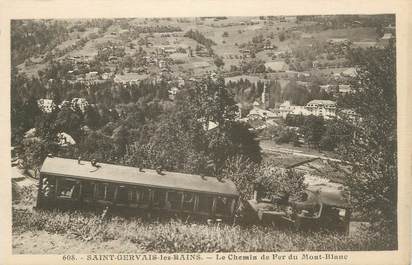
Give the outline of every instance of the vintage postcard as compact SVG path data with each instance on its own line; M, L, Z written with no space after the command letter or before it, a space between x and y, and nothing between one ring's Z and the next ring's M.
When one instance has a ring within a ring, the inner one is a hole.
M170 264L174 263L305 264L410 264L410 218L411 130L409 77L410 7L406 1L382 1L363 3L344 1L331 4L324 1L231 1L224 3L209 1L156 1L152 3L125 1L94 1L65 3L58 1L24 1L17 3L3 1L1 5L2 102L2 194L2 260L9 264Z

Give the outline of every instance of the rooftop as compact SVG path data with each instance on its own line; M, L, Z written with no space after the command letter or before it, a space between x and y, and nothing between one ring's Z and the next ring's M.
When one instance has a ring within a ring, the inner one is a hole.
M104 181L111 182L115 182L153 187L192 191L197 192L203 192L233 196L237 196L238 194L235 184L231 181L226 179L220 181L213 177L203 177L195 175L173 172L162 171L160 175L154 170L146 169L140 172L138 168L102 163L98 163L98 168L92 166L89 161L82 161L79 165L77 160L54 157L48 157L44 162L40 172L43 174L49 174L59 176L75 177L83 179Z
M336 105L336 102L335 101L327 100L313 100L309 102L308 101L307 105Z

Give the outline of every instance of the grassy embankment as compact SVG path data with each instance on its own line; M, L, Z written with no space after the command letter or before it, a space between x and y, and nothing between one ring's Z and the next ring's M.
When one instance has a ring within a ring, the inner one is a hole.
M203 223L186 223L180 220L156 221L146 221L140 218L113 217L90 213L53 211L40 210L36 211L22 206L29 205L33 202L33 191L24 188L19 192L27 194L14 201L13 212L13 251L17 253L64 253L68 251L76 251L80 253L97 252L207 252L270 251L317 251L376 250L385 248L384 241L366 234L358 233L352 236L327 233L295 232L288 230L279 230L274 227L253 226L245 227L237 225L218 225L209 226ZM59 244L58 248L55 244Z

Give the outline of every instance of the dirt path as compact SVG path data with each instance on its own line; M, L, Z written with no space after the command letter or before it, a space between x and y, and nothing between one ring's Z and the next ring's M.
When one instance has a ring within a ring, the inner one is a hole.
M86 242L69 235L50 234L44 231L38 231L34 232L25 232L21 234L13 234L12 239L12 248L13 254L62 254L71 253L75 254L96 253L139 253L144 252L137 245L127 241L117 240L112 240L105 242L100 242L92 241Z

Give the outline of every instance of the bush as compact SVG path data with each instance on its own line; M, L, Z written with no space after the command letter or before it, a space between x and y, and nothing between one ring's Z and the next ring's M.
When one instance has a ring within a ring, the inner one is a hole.
M288 198L293 199L299 198L301 194L307 187L304 181L304 175L300 172L292 170L287 170L283 168L276 167L269 164L265 164L260 167L259 176L256 181L256 184L262 189L270 192L274 194L285 194Z

